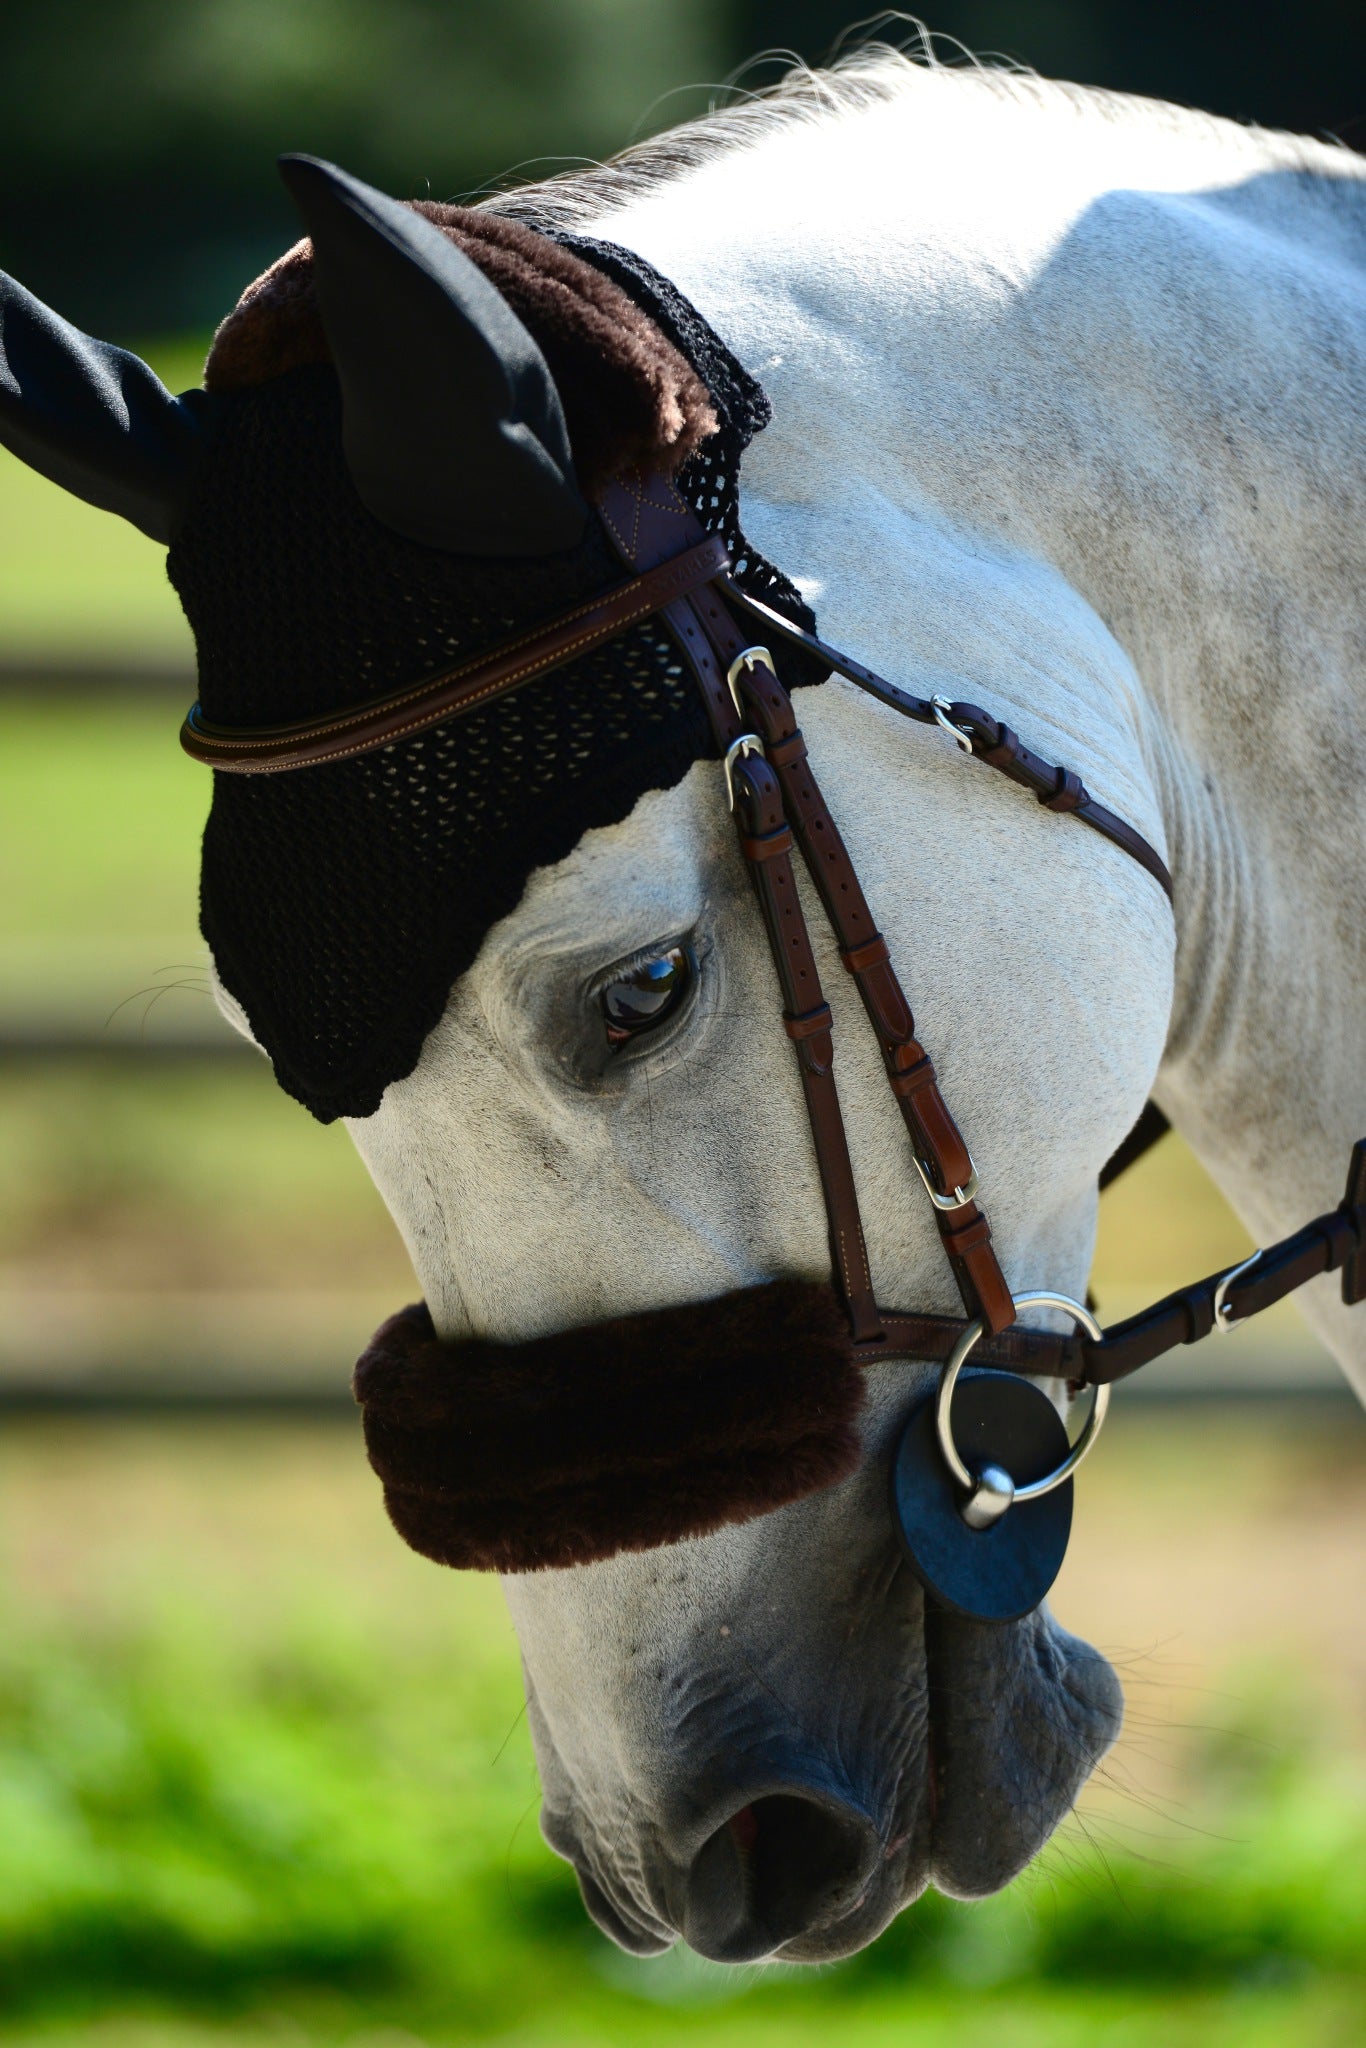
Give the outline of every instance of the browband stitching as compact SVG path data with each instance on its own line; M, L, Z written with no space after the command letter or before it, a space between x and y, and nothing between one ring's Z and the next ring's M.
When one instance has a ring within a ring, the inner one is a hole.
M611 601L614 594L609 591L501 644L493 650L376 702L302 726L235 732L215 727L197 717L198 705L193 706L182 729L182 744L193 757L213 764L205 751L186 743L188 738L219 748L246 752L271 746L299 747L386 716L406 703L419 702L457 685L462 675L476 676L479 670L519 649L544 638ZM327 761L388 745L417 729L459 717L492 694L505 692L569 662L581 650L610 639L661 611L663 603L694 587L694 579L682 575L683 565L701 567L703 558L716 549L717 535L633 580L644 587L641 602L603 622L602 632L588 631L545 660L534 656L518 670L474 689L459 702L347 748L328 752ZM249 772L270 773L317 763L266 758ZM661 602L653 593L665 581L671 582ZM670 568L676 572L672 581L664 575ZM711 580L699 572L695 581Z

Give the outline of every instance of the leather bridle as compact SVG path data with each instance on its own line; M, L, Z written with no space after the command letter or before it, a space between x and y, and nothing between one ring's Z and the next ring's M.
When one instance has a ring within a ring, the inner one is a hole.
M630 579L543 625L394 694L307 723L264 729L218 729L192 707L180 737L190 756L223 772L264 776L369 754L453 719L591 651L645 618L662 617L696 681L722 762L739 843L764 919L809 1118L828 1221L832 1269L858 1364L896 1357L978 1364L1104 1389L1176 1346L1236 1326L1323 1272L1341 1270L1344 1302L1366 1299L1366 1139L1354 1146L1345 1196L1340 1206L1231 1270L1206 1277L1103 1333L1083 1305L1050 1296L1083 1330L1068 1336L1014 1326L1017 1307L995 1254L973 1162L948 1106L846 848L823 799L770 648L752 641L740 624L804 649L884 704L918 723L940 725L966 754L1032 791L1046 809L1075 818L1126 852L1172 897L1172 879L1158 852L1133 827L1094 800L1075 772L1034 755L1009 727L975 705L912 696L747 595L729 578L725 543L705 531L665 477L625 477L605 490L597 510ZM962 1318L885 1311L876 1304L833 1063L832 1023L795 881L793 853L799 853L820 897L878 1043L965 1312Z

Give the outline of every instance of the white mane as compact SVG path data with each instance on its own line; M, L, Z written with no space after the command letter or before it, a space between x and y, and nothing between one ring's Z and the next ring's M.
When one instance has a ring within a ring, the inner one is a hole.
M1080 122L1127 129L1154 138L1180 136L1188 146L1218 159L1231 176L1255 167L1340 176L1366 173L1366 161L1344 145L1239 123L1142 97L1043 78L1028 69L961 56L947 63L937 55L932 38L922 31L912 50L883 43L866 44L819 71L799 64L774 83L757 91L727 86L728 101L673 129L623 150L605 162L496 192L478 203L502 214L581 230L732 154L748 151L795 128L829 128L875 108L899 103L916 116L933 140L936 130L946 137L966 119L1005 103L1054 125L1063 112Z

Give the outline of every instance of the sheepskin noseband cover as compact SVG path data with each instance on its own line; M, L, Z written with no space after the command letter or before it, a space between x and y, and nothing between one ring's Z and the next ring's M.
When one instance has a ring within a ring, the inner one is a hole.
M521 1344L438 1339L425 1303L404 1309L380 1328L353 1377L370 1461L383 1484L386 1508L398 1533L419 1554L452 1567L509 1572L578 1565L668 1544L765 1513L849 1476L858 1462L863 1379L850 1354L846 1320L829 1286L779 1280L705 1302L614 1319Z

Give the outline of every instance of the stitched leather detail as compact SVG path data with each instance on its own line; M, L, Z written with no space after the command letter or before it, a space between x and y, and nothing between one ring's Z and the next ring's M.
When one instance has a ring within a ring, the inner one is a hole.
M181 731L181 745L196 760L229 773L269 773L321 764L371 752L464 713L617 637L627 627L654 614L673 596L709 579L726 561L725 543L719 536L709 536L607 594L520 635L492 651L388 697L295 727L225 732L207 724L194 706Z

